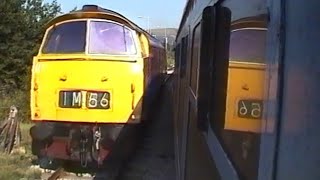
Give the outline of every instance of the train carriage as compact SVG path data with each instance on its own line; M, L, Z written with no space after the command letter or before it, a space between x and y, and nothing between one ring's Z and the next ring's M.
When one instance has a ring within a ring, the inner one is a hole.
M249 7L237 17L233 16L231 21L232 8L228 11L220 10L215 17L213 12L208 8L198 12L192 11L204 4L190 2L186 8L190 8L188 14L184 20L185 24L181 27L177 40L177 44L181 44L180 53L180 75L177 80L179 89L176 93L182 94L185 98L179 102L176 117L178 138L177 145L180 150L178 154L179 168L184 170L185 176L191 179L196 176L190 168L194 168L192 164L198 162L205 163L206 168L200 167L196 168L199 172L203 172L203 179L206 176L217 176L217 173L205 169L213 165L208 155L209 151L199 157L193 157L192 154L200 152L199 146L205 146L199 141L199 137L194 129L211 129L216 135L229 158L230 157L235 169L239 170L241 176L245 178L252 178L255 174L258 161L258 155L248 152L255 152L258 147L263 107L263 91L265 64L264 60L266 25L265 8L261 8L260 12L254 12ZM219 16L226 19L229 17L230 21L225 22L216 20L215 24L210 24L210 21ZM216 62L211 62L207 60L213 57L217 58ZM264 6L264 2L256 1L256 5ZM230 34L223 32L223 28L228 29ZM222 28L214 30L219 24ZM203 122L209 116L209 122ZM211 97L216 102L210 102ZM181 119L190 119L187 121L181 121ZM230 6L235 4L229 1ZM224 59L229 58L229 63ZM213 114L208 114L211 110ZM213 80L213 83L207 83Z
M153 101L164 81L166 69L166 54L161 42L154 38L145 31L123 16L118 13L92 5L86 5L81 9L52 19L47 25L45 34L38 55L34 57L33 61L31 87L31 119L35 124L30 131L33 142L32 148L35 155L52 158L85 162L94 160L100 164L108 157L118 139L124 132L126 126L137 126L144 121L147 108Z
M319 40L319 18L318 14L319 1L313 0L309 1L261 0L188 0L181 20L176 40L175 54L176 60L174 75L174 130L177 179L229 179L319 179L319 140L319 126L317 105L319 101L316 69L320 67L313 61L319 57L318 45ZM311 150L311 146L316 149Z

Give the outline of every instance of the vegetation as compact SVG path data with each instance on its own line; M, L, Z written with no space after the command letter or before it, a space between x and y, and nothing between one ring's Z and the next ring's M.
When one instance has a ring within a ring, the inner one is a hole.
M30 145L31 141L28 134L31 126L30 124L22 124L21 129L22 136L21 147L18 149L14 149L12 154L11 155L3 154L5 153L0 153L0 165L1 169L0 174L0 179L12 180L21 179L40 179L41 175L41 171L38 169L31 169L30 167L32 164L33 157L31 153L31 149Z
M12 105L18 106L20 112L19 117L23 120L28 120L29 96L28 98L30 83L29 83L32 60L32 56L36 54L42 37L44 32L42 28L44 24L61 12L61 9L55 0L51 3L44 3L43 0L2 0L0 3L0 80L0 120L4 119L4 108L8 108Z
M165 42L165 38L167 38L167 60L168 68L170 68L174 67L174 51L173 53L174 44L177 32L177 29L175 28L154 28L156 29L151 29L151 31L152 35L164 43Z
M61 9L56 0L51 3L46 3L42 0L0 0L0 87L0 123L8 116L10 105L18 106L18 119L24 122L29 122L30 113L29 108L30 77L31 73L32 57L36 54L41 42L44 31L43 26L52 18L61 13ZM32 124L21 124L22 138L22 151L17 151L10 155L5 154L0 151L0 166L2 170L0 172L0 179L40 179L41 173L40 171L30 169L31 164L33 157L31 153L31 140L29 134L29 130ZM174 57L171 46L172 39L175 34L175 30L168 30L167 32L171 39L168 45L168 51L167 56L169 68L174 64ZM76 11L76 7L70 11Z
M172 46L174 44L178 29L174 28L154 28L156 29L151 29L151 34L153 35L160 40L163 41L166 36L167 38L168 45L169 47Z
M0 0L0 123L8 116L10 105L18 106L18 118L22 121L29 122L29 98L32 57L36 54L41 42L44 31L43 26L52 18L61 13L60 5L55 0L51 3L46 3L42 0ZM22 148L24 152L16 152L9 156L0 152L0 179L19 179L23 178L32 179L40 179L41 172L30 169L32 157L30 146L31 142L29 135L30 124L21 124L22 136ZM174 56L169 42L167 58L169 67L174 64ZM172 34L169 29L167 34ZM76 7L70 11L76 10Z
M43 0L1 0L0 3L0 123L8 116L10 105L18 106L18 118L23 121L28 122L29 118L29 104L30 76L31 72L32 58L37 52L44 32L42 28L44 24L54 17L61 13L61 9L55 0L51 3L44 3ZM41 173L39 170L30 170L32 159L29 131L31 124L21 124L22 140L22 147L18 150L9 155L5 154L0 151L0 179L40 179Z
M174 52L169 50L167 52L167 68L173 68L175 63Z

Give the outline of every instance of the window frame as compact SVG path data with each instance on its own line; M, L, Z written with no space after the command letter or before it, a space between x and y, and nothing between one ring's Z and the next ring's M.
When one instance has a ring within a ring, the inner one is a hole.
M237 179L237 180L242 178L239 170L231 157L227 152L226 146L221 135L221 131L225 129L221 127L214 128L218 123L225 124L225 119L223 119L223 123L220 121L218 122L214 120L209 120L208 123L209 125L207 130L203 134L206 138L212 157L218 162L219 166L219 172L227 177L227 175L230 180L233 175L233 179ZM239 23L235 25L231 24L230 39L229 44L230 42L229 51L232 43L231 40L231 36L233 32L243 30L260 30L266 32L266 43L268 39L267 34L269 29L265 27L261 27L260 22L240 22L244 20L240 19ZM266 58L264 63L260 63L240 61L232 61L229 56L229 68L235 64L252 66L254 67L259 66L266 66ZM267 43L265 46L265 53L267 53ZM241 26L246 25L246 28ZM226 100L226 106L228 101ZM230 55L230 50L228 54ZM259 154L262 151L260 150Z
M189 71L190 71L190 78L188 84L191 90L192 95L194 96L195 100L197 100L198 96L198 91L199 73L200 58L201 52L201 39L202 27L200 21L194 28L192 34L191 56L191 60L190 63L191 63ZM197 31L200 31L198 35L199 35L197 54L197 57L194 57L195 51L195 39ZM194 67L193 67L196 63L197 65L197 67L195 72L192 71ZM194 78L195 82L192 82L192 78ZM195 87L193 87L193 83L195 83ZM193 77L194 76L196 77ZM194 88L196 89L193 89Z

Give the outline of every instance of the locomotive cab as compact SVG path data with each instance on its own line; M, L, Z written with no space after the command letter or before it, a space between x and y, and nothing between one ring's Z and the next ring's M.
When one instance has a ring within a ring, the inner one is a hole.
M38 56L34 58L33 85L33 106L32 120L47 120L81 122L118 123L126 123L131 115L131 111L137 107L138 102L142 96L143 80L143 64L141 56L141 51L137 34L132 29L113 21L98 19L78 19L76 20L67 20L54 24L48 29L41 47ZM137 112L133 117L139 117L141 112Z
M164 78L165 66L165 52L161 44L149 34L121 15L113 11L104 9L94 6L84 6L82 10L66 14L55 18L48 23L44 37L38 55L34 57L33 61L31 87L31 119L36 125L29 130L33 140L32 150L35 155L67 160L80 160L84 166L88 160L97 160L99 165L108 157L111 150L118 154L119 149L113 150L119 146L124 152L129 149L124 143L134 144L136 136L131 134L137 132L137 128L145 117L143 108L151 102L156 94L149 94L155 90L159 90Z

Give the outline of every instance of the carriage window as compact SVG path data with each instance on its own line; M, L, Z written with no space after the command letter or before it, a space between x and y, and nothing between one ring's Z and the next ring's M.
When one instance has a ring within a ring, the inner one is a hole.
M185 77L186 73L186 67L187 63L188 51L187 52L188 46L188 35L183 38L182 37L181 53L180 69L180 78L181 78Z
M230 47L229 56L230 60L228 76L228 85L227 94L226 111L223 131L219 131L220 139L225 151L234 165L240 176L244 179L257 179L259 163L261 122L263 122L262 115L264 110L263 108L264 90L265 68L265 60L266 34L267 30L254 28L249 28L233 31L230 38ZM241 62L241 65L234 63L232 62Z
M229 56L231 61L249 62L254 63L264 63L265 50L266 42L266 30L260 29L239 29L241 30L236 30L231 33L230 40L230 52Z
M198 75L198 70L200 54L200 39L201 29L199 24L194 31L193 36L192 52L191 69L190 86L195 95L197 96L198 90L197 91Z
M96 54L113 54L117 55L134 54L136 53L136 49L131 31L123 26L113 23L109 22L97 21L91 21L90 24L90 36L88 45L89 49L89 53Z
M180 66L180 55L181 57L180 52L180 44L177 44L175 48L175 65L174 65L176 70L178 70Z
M52 28L48 33L46 42L43 48L43 53L74 53L85 52L86 26L86 21L77 21L75 22L67 22Z

